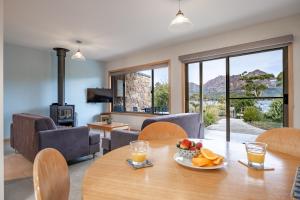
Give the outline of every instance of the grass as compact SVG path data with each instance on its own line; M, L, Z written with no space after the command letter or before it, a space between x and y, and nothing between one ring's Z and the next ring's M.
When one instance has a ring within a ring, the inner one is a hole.
M263 130L268 130L274 128L281 128L282 126L282 122L266 121L255 121L248 124L252 124L250 125L254 126L258 128L265 129Z

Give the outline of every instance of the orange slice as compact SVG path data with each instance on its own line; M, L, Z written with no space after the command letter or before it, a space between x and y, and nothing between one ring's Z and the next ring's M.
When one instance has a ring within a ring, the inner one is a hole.
M202 166L204 166L210 163L210 162L211 161L206 158L193 158L192 161L193 165L201 167Z
M218 158L218 155L213 152L210 150L206 148L201 148L201 154L206 158L209 160L214 160Z
M214 162L210 160L209 160L208 164L205 165L205 167L210 167L215 166Z
M221 157L220 155L218 158L212 161L215 165L218 165L222 163L223 159L222 155Z

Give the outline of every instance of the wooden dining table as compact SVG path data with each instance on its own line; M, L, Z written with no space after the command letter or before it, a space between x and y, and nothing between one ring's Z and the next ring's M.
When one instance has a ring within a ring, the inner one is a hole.
M130 150L128 145L121 148L114 150L95 161L87 170L84 177L82 185L82 196L84 200L103 200L107 199L111 200L128 199L144 200L169 199L179 200L220 199L224 200L247 199L280 200L291 199L291 191L297 167L300 167L300 158L294 157L281 153L268 151L266 156L265 165L276 168L271 171L261 171L246 167L238 162L239 159L246 159L246 153L244 145L240 143L229 142L225 142L217 140L201 140L204 147L208 148L221 155L225 156L227 164L224 168L212 170L197 170L181 166L173 160L173 155L176 153L175 140L165 140L161 141L150 141L150 147L149 158L154 166L135 170L127 164L126 159L130 157Z

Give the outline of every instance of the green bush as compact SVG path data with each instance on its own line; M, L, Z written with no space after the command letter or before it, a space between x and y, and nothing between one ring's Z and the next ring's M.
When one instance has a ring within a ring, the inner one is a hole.
M266 113L266 117L273 120L274 121L278 122L282 121L283 117L283 101L279 99L274 99L276 100L273 100L270 106L270 108L268 112Z
M211 105L209 105L205 107L204 112L203 121L204 119L204 124L206 127L211 125L217 122L219 113L219 110L217 106Z
M243 118L245 122L249 122L258 121L262 120L263 116L262 112L256 107L254 106L250 106L245 108Z
M204 118L203 116L204 122L205 127L209 126L213 124L217 121L217 117L212 113L204 113Z
M235 108L236 113L242 113L244 112L244 108L246 107L250 107L255 106L256 101L253 99L233 99L235 100L231 100L231 106Z
M225 104L218 104L217 106L219 111L218 115L221 116L226 116L226 109Z

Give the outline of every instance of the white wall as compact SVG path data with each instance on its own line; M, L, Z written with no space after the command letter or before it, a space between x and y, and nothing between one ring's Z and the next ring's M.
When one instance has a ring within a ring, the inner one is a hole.
M46 51L10 44L4 44L4 128L5 138L9 138L11 118L12 120L12 114L24 112L33 113L49 116L49 105L57 101L57 57L55 52L51 50ZM103 86L103 82L104 76L102 64L100 62L92 60L87 60L84 62L72 61L68 55L66 61L66 71L65 94L66 103L75 105L75 110L78 114L78 125L84 125L95 120L94 117L103 111L101 104L90 104L86 103L86 88L91 87L99 87Z
M124 123L129 124L130 128L130 129L135 130L140 130L142 124L145 119L149 118L150 117L142 116L127 116L123 114L112 114L112 120L118 122L120 122Z
M124 57L120 59L114 60L106 63L106 71L115 68L134 66L161 60L171 59L171 109L172 113L178 113L183 112L182 107L182 99L183 101L182 88L184 85L182 79L182 70L180 61L178 60L178 56L186 54L209 50L256 41L289 34L293 34L295 36L294 49L294 59L293 57L294 71L295 100L294 121L294 126L300 128L300 102L300 92L299 88L300 82L300 71L300 49L300 15L299 15L264 23L245 28L207 37L194 40L177 45L167 47L158 49L138 52ZM136 126L135 121L131 119L131 123Z
M4 166L3 155L3 0L0 0L0 199L4 199L4 178L3 173L4 175L4 169L3 164Z

